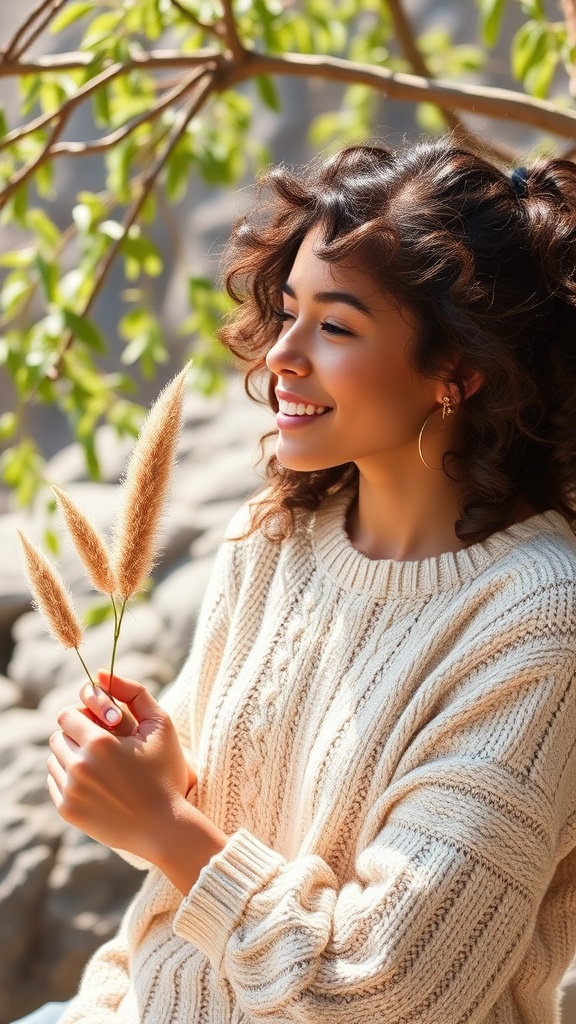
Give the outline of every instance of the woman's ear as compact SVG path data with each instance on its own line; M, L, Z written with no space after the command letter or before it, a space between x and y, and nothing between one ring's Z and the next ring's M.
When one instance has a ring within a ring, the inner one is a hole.
M484 376L479 370L466 371L462 376L463 392L463 399L466 400L479 391L483 385L485 380Z
M447 395L450 399L453 408L455 408L480 390L484 383L484 376L480 371L474 370L465 370L462 372L455 367L451 367L447 374L447 379L446 383L440 385L439 402L442 402L442 398Z

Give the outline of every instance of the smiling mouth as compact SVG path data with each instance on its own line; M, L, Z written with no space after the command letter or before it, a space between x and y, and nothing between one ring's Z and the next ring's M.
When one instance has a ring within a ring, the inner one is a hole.
M294 416L311 417L321 415L327 411L329 407L323 406L318 406L310 404L289 402L283 400L279 400L279 411L285 415Z

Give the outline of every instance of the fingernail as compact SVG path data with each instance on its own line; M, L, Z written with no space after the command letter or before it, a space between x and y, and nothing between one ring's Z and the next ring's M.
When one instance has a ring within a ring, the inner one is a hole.
M105 718L107 722L111 724L115 723L121 719L121 713L117 708L111 707L106 710L105 714Z

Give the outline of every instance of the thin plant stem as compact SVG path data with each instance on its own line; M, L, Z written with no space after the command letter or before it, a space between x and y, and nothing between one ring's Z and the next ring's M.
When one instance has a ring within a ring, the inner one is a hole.
M92 686L96 688L99 684L93 679L89 670L77 646L75 649L76 653L81 663Z
M110 677L113 678L117 647L121 629L122 622L127 603L128 598L124 598L119 613L112 595L111 599L114 612L114 634L112 651L111 655L110 672Z

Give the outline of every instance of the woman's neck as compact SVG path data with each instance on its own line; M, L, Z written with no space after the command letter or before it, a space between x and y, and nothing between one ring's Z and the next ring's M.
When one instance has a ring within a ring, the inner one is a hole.
M350 510L347 526L350 541L356 549L371 559L389 559L397 561L412 561L460 550L466 545L456 537L455 524L459 514L457 488L443 472L433 480L422 480L419 474L402 480L401 486L385 486L381 479L375 480L368 479L360 473L357 500Z

